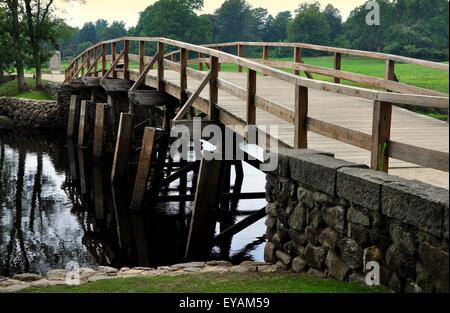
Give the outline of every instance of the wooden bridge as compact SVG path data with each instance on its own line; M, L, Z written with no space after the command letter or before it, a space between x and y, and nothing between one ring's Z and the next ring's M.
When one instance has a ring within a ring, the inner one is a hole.
M279 125L278 135L266 134L267 138L277 141L280 147L307 148L334 153L337 158L370 165L373 169L423 181L448 188L449 150L449 123L426 117L396 106L396 104L448 110L449 95L400 82L395 73L395 63L406 63L449 72L449 65L387 54L296 43L256 43L240 42L200 46L164 38L144 38L126 37L98 43L82 53L72 61L65 73L65 84L90 89L94 102L99 89L107 95L107 103L96 103L93 125L93 156L101 156L105 139L104 132L107 109L114 106L114 96L119 93L128 97L130 106L120 112L120 123L112 126L116 143L112 178L119 179L127 172L133 127L133 113L138 108L165 107L165 119L161 128L167 133L172 125L187 124L196 111L202 113L205 125L212 123L224 126L239 126L256 125L262 131L263 125ZM198 171L195 195L177 198L195 200L190 238L201 238L211 230L199 225L210 225L206 212L220 199L232 199L232 195L216 193L223 174L220 162L194 162L158 178L166 185L190 171ZM133 196L133 207L141 205L148 190L150 169L155 163L155 150L167 152L167 141L159 139L156 128L146 128L142 136L142 143ZM82 101L74 95L71 104L68 129L69 138L78 133L78 144L85 145L90 101ZM341 70L343 60L346 55L383 60L385 64L385 78L377 78ZM302 53L306 49L334 55L334 68L327 68L303 64ZM293 49L294 62L269 60L270 48ZM245 49L262 47L262 59L245 59ZM264 215L260 210L234 229L226 230L226 234L235 232ZM234 64L237 72L221 72L221 64ZM250 199L264 196L260 194L241 194L233 197ZM342 80L364 84L365 88L342 85ZM316 79L318 75L332 77L333 83ZM165 152L156 163L164 163L166 156ZM301 71L306 74L306 78L300 76ZM246 134L237 132L245 139ZM205 193L212 197L202 197Z

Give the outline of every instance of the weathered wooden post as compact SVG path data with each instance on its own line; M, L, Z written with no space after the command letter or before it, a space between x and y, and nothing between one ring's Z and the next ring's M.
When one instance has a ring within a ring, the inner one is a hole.
M79 120L78 141L78 145L80 146L84 146L86 142L86 138L89 132L89 123L90 125L89 116L89 106L93 103L86 100L82 100L81 102Z
M306 87L295 85L295 121L294 144L294 148L299 149L308 149L307 132L307 127L308 105L308 88Z
M105 113L106 107L107 105L103 103L97 103L96 108L95 117L94 136L93 151L93 155L96 159L102 156L104 143L104 137L105 117Z
M124 68L123 66L124 74L124 78L125 80L129 80L130 79L129 64L129 40L125 40L124 43L124 58L123 56L124 62Z
M391 130L392 108L392 104L386 102L374 101L373 117L372 138L371 161L371 168L374 170L388 172L389 166L389 154L388 147L390 138Z
M156 133L156 128L145 127L144 133L138 167L135 182L131 204L131 209L140 209L144 200L152 161L153 150L155 141Z
M208 160L202 158L199 175L197 183L195 198L193 207L189 233L185 256L188 259L200 259L207 256L211 247L214 237L216 221L213 212L219 202L221 187L223 168L224 161L218 160Z
M112 167L111 179L114 182L121 178L125 177L128 169L128 165L131 139L133 130L133 115L126 113L121 113L118 132L116 144L115 148L114 159Z
M244 47L242 45L238 45L237 48L237 55L240 57L244 57ZM238 65L238 72L242 72L242 66Z
M115 42L114 41L111 45L111 64L113 64L114 63L116 59L117 49L117 43ZM117 78L117 72L114 70L112 74L112 76L113 78Z
M107 49L106 44L103 44L102 47L102 65L102 76L103 78L107 71L106 56Z
M246 119L247 125L248 127L256 125L256 105L255 98L256 94L257 78L257 72L251 69L248 69L247 90L247 96L246 115ZM245 134L246 139L248 139L248 133Z
M297 63L301 63L301 48L299 47L295 47L294 50L294 62ZM295 70L294 73L296 75L300 75L300 70Z
M180 90L181 88L180 95L180 103L182 107L185 104L188 99L187 88L187 74L188 56L188 52L186 49L182 48L180 52Z
M76 95L72 95L70 101L70 102L67 131L67 137L71 139L74 137L75 131L77 129L78 125L79 108L79 104L80 96Z
M263 46L263 62L268 60L269 58L269 46ZM264 76L267 76L265 73Z
M199 71L203 71L203 64L204 63L200 62L198 64L198 69ZM199 52L198 54L198 58L199 60L203 57L202 53Z
M144 71L145 65L145 41L140 41L139 44L139 73L141 73Z
M335 52L337 53L334 53L334 69L338 71L342 70L341 69L342 55L343 54ZM334 77L334 83L338 83L339 84L341 80L339 79L341 78Z
M157 76L157 86L158 91L164 91L164 49L165 51L164 43L160 42L158 42L158 50L159 54L157 65L158 63Z
M93 169L93 185L94 201L95 215L96 219L104 219L105 217L104 191L103 176L102 168L98 165L96 165Z
M211 78L209 84L210 88L209 93L209 119L213 121L217 120L218 118L218 111L216 106L218 102L218 87L217 83L219 70L219 59L216 57L211 56L213 57L210 57L211 69L210 67L211 74Z

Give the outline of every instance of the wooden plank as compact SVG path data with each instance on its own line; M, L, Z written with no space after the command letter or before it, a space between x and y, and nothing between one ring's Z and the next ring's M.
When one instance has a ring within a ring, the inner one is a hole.
M214 238L214 244L216 244L224 240L232 237L238 233L252 225L260 220L266 216L265 208L262 209L252 214L246 218L232 226L228 228L219 234Z
M174 120L181 120L188 112L203 90L206 86L207 84L211 82L212 74L213 76L212 71L209 71L208 73L203 80L200 85L197 89L189 98L183 106L179 111L175 117Z
M342 70L341 69L342 55L343 54L335 52L337 53L334 54L334 69L338 71ZM340 84L340 79L336 77L334 77L334 83Z
M80 97L76 95L72 95L70 101L69 114L68 118L67 135L68 138L73 138L75 133L75 129L77 129L78 125L79 107Z
M186 251L185 255L187 259L201 259L209 254L209 250L212 246L215 230L215 218L213 214L214 209L216 209L218 205L222 179L221 175L224 163L223 161L215 160L207 160L202 157L194 202Z
M138 78L130 89L130 91L135 91L144 81L145 83L145 79L149 71L153 68L154 64L158 61L161 52L159 51L158 51L149 64L141 71L140 70L140 74L139 78Z
M410 145L398 142L390 141L388 145L388 152L390 157L423 166L427 168L431 168L436 169L442 171L449 172L449 154L447 153Z
M117 137L116 143L113 163L112 167L111 178L113 182L125 177L127 173L128 169L129 155L131 147L131 142L133 130L133 115L126 113L121 113L120 118Z
M101 87L100 86L100 78L98 77L83 76L81 79L85 86L91 88Z
M208 115L210 120L217 120L218 116L217 106L218 100L218 87L217 83L219 70L219 61L218 57L216 57L212 56L210 60L210 69L211 77L209 81L209 106Z
M102 77L104 76L107 71L106 56L107 48L106 44L103 44L102 47L102 58L101 56L102 62Z
M244 48L243 46L238 44L237 47L237 53L238 57L242 57L243 59L244 55ZM242 66L238 65L238 72L242 72Z
M145 41L140 41L139 44L139 70L141 74L144 70L145 66L144 60L145 56Z
M129 80L119 79L102 79L100 82L101 86L105 89L106 92L128 92L132 86L131 87L131 83Z
M372 149L372 139L370 135L354 130L346 128L323 121L322 121L309 117L307 119L307 130L320 135L352 145L369 151Z
M198 66L199 71L203 71L203 64L204 63L200 62L199 61ZM202 56L202 55L199 51L198 55L198 59L201 60Z
M196 171L199 168L200 162L195 161L197 162L190 163L176 171L162 181L161 186L161 187L168 186L175 181L181 178L181 176L188 173L192 171Z
M128 94L129 99L134 105L146 107L144 106L160 106L173 105L177 102L175 98L164 92L159 91L155 90L137 90L135 91L129 91Z
M148 182L152 160L152 157L155 140L156 132L156 128L145 127L144 133L137 172L135 182L132 199L131 209L140 209L144 200Z
M385 102L375 101L374 103L372 135L371 164L371 168L374 170L387 172L389 168L389 161L388 144L390 140L391 129L392 109L392 104Z
M188 85L187 76L188 54L188 51L185 49L181 49L180 54L180 87L181 91L180 96L180 104L183 106L186 102L188 99L187 89Z
M110 74L113 73L113 78L116 78L117 76L117 74L116 69L117 65L124 56L124 54L125 50L120 53L120 54L115 60L109 69L105 74L103 78L102 77L102 81L109 77ZM115 54L113 54L113 58L115 58Z
M300 86L295 86L295 120L294 143L294 148L299 149L308 149L307 130L308 103L308 88Z
M81 102L80 109L79 124L78 141L78 145L80 146L84 146L86 142L86 136L88 135L89 127L89 122L88 120L89 116L88 105L87 100L82 100Z
M254 71L249 69L248 71L247 80L247 90L246 113L246 119L247 125L256 125L256 110L255 99L257 84L257 73Z
M117 43L115 42L114 41L111 45L111 65L113 76L111 77L116 78L117 78L117 72L113 70L117 65L116 59L117 55ZM103 77L108 77L109 70ZM114 62L116 64L113 69Z
M125 80L129 80L129 44L129 40L124 40L124 48L123 52L124 52L123 56L124 64L123 68L124 72L124 78Z
M160 91L164 91L164 54L165 48L164 43L158 41L158 60L157 58L158 66L157 73L158 85L157 89Z
M96 103L95 119L94 132L93 155L96 159L97 158L101 157L103 152L104 140L105 113L106 107L107 104L101 103Z

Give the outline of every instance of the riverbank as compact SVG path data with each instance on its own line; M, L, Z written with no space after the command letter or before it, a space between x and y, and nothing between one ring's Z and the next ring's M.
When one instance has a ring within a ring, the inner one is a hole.
M141 267L137 268L124 268L120 270L108 267L100 267L96 270L88 269L80 269L76 271L76 275L71 276L67 270L58 270L50 271L45 278L30 274L16 275L14 279L10 279L0 282L0 292L53 293L160 293L203 293L207 292L218 293L314 293L370 293L389 292L382 287L370 287L354 282L343 282L305 274L295 274L281 270L275 266L259 262L244 262L240 265L234 266L225 261L204 262L193 262L154 269ZM66 277L80 279L80 285L70 286L66 284Z

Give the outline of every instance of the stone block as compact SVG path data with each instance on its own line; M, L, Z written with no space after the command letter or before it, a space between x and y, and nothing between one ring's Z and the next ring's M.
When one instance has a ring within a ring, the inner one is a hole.
M294 210L291 215L288 222L288 225L293 229L300 232L304 230L306 225L306 209L303 205L298 205Z
M444 235L445 231L443 226L444 222L443 218L445 213L449 206L449 195L448 190L436 187L417 181L406 181L387 184L382 186L381 207L382 213L392 218L420 229L438 237Z
M359 224L365 226L370 226L370 220L368 216L361 211L356 207L355 206L351 206L348 211L347 216L348 221L353 222L351 223Z
M313 268L321 270L324 268L324 262L327 254L326 250L320 247L318 247L314 246L310 244L306 247L305 254L305 261L307 265Z
M276 247L273 243L269 242L267 242L264 251L264 258L265 262L272 264L275 264L277 259L276 258Z
M368 169L351 167L346 167L337 170L337 195L359 205L372 210L379 211L380 207L381 187L383 184L400 181L404 181L404 179L381 172Z
M324 207L322 210L322 215L324 220L327 225L335 230L340 233L343 233L345 230L345 210L343 207L339 206L335 206L330 208Z
M359 246L355 240L347 238L343 238L338 243L340 254L341 259L352 269L354 270L362 268L363 264L363 249Z
M305 272L308 268L308 267L305 261L300 257L297 257L292 260L292 270L296 273L300 273Z
M327 228L323 230L319 236L319 241L324 247L329 249L332 250L336 249L339 239L339 234L331 228L327 227Z
M283 262L285 265L289 265L290 264L292 259L291 256L284 252L280 250L276 251L276 256L278 260Z
M449 253L441 250L426 243L422 243L419 247L419 257L421 262L417 269L417 282L422 289L426 292L430 292L449 293Z
M343 281L347 280L350 273L351 273L351 269L331 251L329 251L326 258L325 263L326 266L331 276L338 280Z

